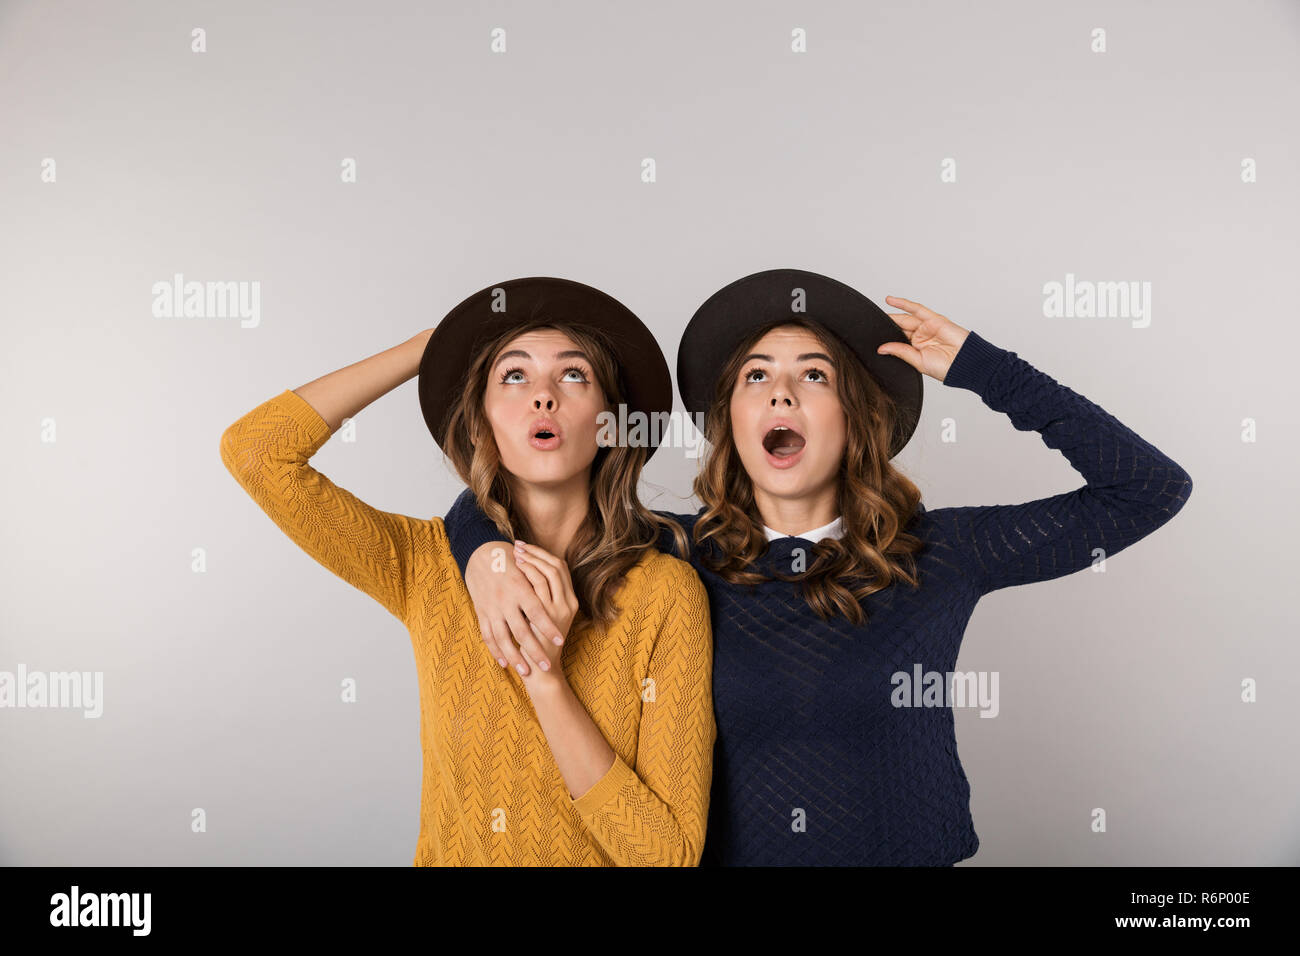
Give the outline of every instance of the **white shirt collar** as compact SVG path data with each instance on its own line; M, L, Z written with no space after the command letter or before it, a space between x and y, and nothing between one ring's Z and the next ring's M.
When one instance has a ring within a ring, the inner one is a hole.
M842 522L842 517L837 517L832 522L819 528L804 532L797 535L789 535L776 531L765 525L762 527L769 542L783 537L797 537L816 542L825 537L841 538L844 533Z

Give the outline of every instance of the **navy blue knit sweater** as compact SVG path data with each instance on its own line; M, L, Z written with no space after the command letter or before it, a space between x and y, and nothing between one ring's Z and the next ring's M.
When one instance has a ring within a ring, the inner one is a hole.
M800 599L796 585L773 580L753 589L727 583L702 565L698 545L690 558L710 596L715 653L713 690L717 727L713 785L702 865L947 865L972 856L980 846L969 810L969 785L958 755L951 706L895 706L898 673L954 672L965 627L980 596L998 589L1057 578L1090 566L1098 548L1107 559L1159 528L1183 507L1193 486L1184 469L1095 404L971 331L951 366L943 384L975 391L989 408L1006 413L1017 430L1037 430L1048 447L1060 450L1088 484L1074 491L1019 504L919 509L907 529L927 543L917 558L921 588L899 582L862 602L869 620L859 627L838 616L825 623ZM504 539L465 491L444 520L462 575L470 555L484 542ZM811 565L813 541L788 536L771 542L762 560L790 572L792 551L800 547ZM691 537L697 516L660 512L680 522ZM666 534L660 550L676 553Z

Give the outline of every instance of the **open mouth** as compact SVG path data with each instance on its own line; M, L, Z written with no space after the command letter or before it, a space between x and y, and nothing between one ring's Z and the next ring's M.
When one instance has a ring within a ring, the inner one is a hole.
M554 421L541 420L533 422L532 431L529 437L529 443L536 449L546 451L557 449L561 442L562 438L557 425Z
M806 443L804 437L798 432L793 429L783 426L776 426L767 432L762 443L765 450L777 458L786 458L796 455L804 448Z

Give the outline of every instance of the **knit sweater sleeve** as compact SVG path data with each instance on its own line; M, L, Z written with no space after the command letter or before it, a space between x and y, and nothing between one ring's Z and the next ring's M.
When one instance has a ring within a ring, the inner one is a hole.
M1016 430L1037 430L1046 446L1061 451L1087 483L1076 490L1023 503L938 509L929 514L950 529L953 544L964 556L981 594L1002 588L1058 578L1089 566L1096 559L1112 556L1163 526L1183 507L1191 493L1192 479L1182 467L1097 405L1033 367L1013 352L998 348L971 331L944 377L944 385L975 391L989 408L1007 414Z
M308 462L331 435L329 425L310 404L289 388L250 411L226 429L220 441L221 460L240 485L277 526L308 555L348 583L370 595L398 619L405 621L416 518L377 510L335 484Z
M708 815L716 728L712 697L712 636L708 597L696 571L684 562L666 556L658 563L667 570L656 575L656 588L667 606L648 663L647 679L641 693L641 715L634 767L617 755L610 769L588 792L573 800L574 808L598 842L620 866L698 866L701 857Z

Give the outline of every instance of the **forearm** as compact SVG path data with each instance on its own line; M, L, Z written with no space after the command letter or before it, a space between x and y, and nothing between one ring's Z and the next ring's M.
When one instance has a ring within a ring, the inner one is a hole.
M1017 431L1037 430L1046 446L1060 451L1087 483L1079 489L1018 504L959 507L931 513L948 525L954 545L964 551L981 593L1033 582L1051 580L1095 564L1096 558L1117 554L1169 521L1186 503L1192 487L1190 476L1172 459L1093 402L1030 365L1016 354L992 345L972 332L948 371L944 384L975 391L989 408L1006 414Z
M574 810L612 861L618 866L694 866L699 864L706 830L716 730L712 700L712 640L707 593L697 574L682 561L673 561L662 591L674 596L657 635L643 686L654 688L641 702L635 751L625 757L610 748L564 680L547 673L523 679L569 791Z
M311 557L349 583L375 598L401 621L405 619L406 595L416 519L374 508L314 468L309 461L330 436L328 425L309 403L288 388L242 416L225 430L220 441L220 455L226 468L270 519Z
M572 797L576 799L586 793L604 777L614 762L615 753L563 676L536 670L524 681L540 724L558 768Z
M1042 372L1015 353L1002 349L971 333L945 379L945 384L975 392L990 409L1006 414L1017 431L1037 430L1048 447L1059 450L1090 485L1112 490L1115 498L1141 512L1146 498L1166 498L1160 490L1166 475L1183 471L1175 462L1095 403Z
M372 402L418 374L421 357L433 329L426 329L405 342L314 380L293 390L327 422L332 432L340 427L344 419L353 417Z

